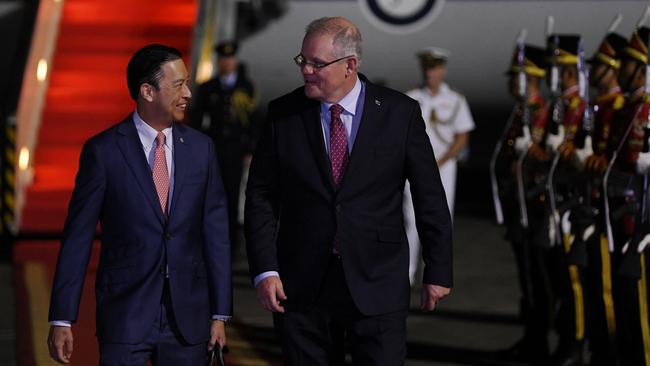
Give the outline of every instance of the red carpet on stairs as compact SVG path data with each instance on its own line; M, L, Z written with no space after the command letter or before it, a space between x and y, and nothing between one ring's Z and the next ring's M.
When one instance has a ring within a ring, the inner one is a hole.
M68 202L73 186L80 151L84 141L90 137L124 118L134 107L126 86L126 66L131 55L142 46L152 43L162 43L178 48L185 56L189 55L193 27L196 17L197 6L195 0L111 0L65 0L58 38L50 71L50 78L36 151L32 153L34 161L34 183L28 190L20 228L22 233L58 232L62 230Z

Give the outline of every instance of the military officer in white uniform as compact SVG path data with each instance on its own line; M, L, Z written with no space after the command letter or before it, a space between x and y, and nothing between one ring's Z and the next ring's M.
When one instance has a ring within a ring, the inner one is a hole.
M469 137L469 133L475 126L466 100L464 96L450 88L444 81L447 69L446 64L450 54L447 50L435 47L431 47L421 51L418 56L422 68L423 80L423 86L409 91L406 94L419 102L428 135L436 157L450 212L453 218L454 201L457 165L457 157L466 145ZM410 267L409 272L411 283L413 283L419 261L418 256L420 245L414 221L414 213L409 186L407 181L404 197L404 209L406 230L410 247Z

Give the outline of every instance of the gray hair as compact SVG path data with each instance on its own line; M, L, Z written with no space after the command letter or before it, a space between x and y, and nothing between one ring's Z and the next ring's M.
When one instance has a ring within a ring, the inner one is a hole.
M335 57L355 56L361 63L362 49L362 38L359 29L351 22L347 19L342 17L322 17L311 22L306 28L305 37L324 34L333 36L334 52Z

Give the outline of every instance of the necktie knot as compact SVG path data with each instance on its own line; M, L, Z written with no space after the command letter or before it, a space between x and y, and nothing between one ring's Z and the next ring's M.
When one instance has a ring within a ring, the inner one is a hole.
M330 107L330 108L332 119L339 118L344 109L341 105L337 104L335 104Z
M160 131L157 135L156 138L157 146L159 147L164 146L164 145L166 141L166 137L164 133Z

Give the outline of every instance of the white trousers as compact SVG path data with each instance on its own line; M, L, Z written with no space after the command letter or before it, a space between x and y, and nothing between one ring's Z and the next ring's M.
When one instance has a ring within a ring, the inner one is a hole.
M405 186L403 202L403 206L405 230L408 238L410 255L409 262L409 275L410 283L413 284L415 280L415 276L417 272L418 266L421 262L420 255L420 242L415 223L415 216L409 182L407 181ZM453 211L456 183L457 161L449 161L439 168L442 184L445 191L447 202L453 220Z

